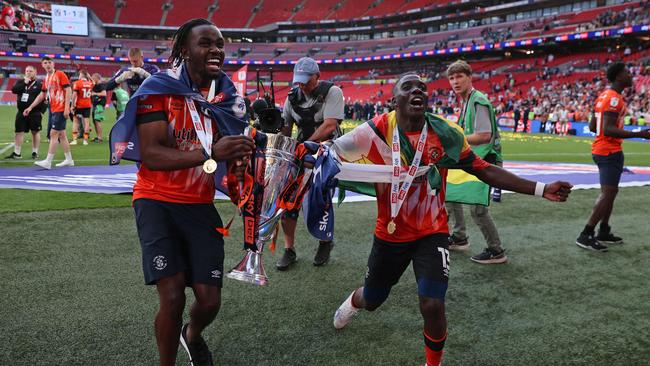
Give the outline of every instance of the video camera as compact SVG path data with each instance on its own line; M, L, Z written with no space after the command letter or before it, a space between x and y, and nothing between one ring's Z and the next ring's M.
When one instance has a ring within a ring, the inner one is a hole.
M257 81L257 89L259 98L252 103L251 107L253 110L255 117L254 127L266 133L279 133L284 124L284 121L279 108L275 107L275 98L273 80L273 69L268 69L269 75L267 79L270 80L270 94L265 88L262 77L260 75L260 71L258 68L256 77Z

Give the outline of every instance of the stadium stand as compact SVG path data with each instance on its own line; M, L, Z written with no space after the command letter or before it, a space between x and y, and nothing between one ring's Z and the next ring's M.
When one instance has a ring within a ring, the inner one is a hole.
M316 19L328 19L327 16L331 13L333 8L339 3L339 0L305 0L302 4L302 8L296 13L292 20L295 21L312 21Z
M229 60L250 61L247 90L252 91L255 86L255 69L264 67L252 62L261 60L292 61L309 54L317 59L353 58L368 56L378 57L399 52L414 52L451 47L460 47L530 37L546 37L590 29L608 29L614 26L648 23L650 15L648 2L632 1L624 4L614 4L576 12L553 13L536 19L519 19L490 24L473 23L464 28L388 38L329 42L262 42L226 43L226 53ZM180 1L158 0L147 2L146 6L139 0L126 0L124 9L135 6L149 10L144 18L128 11L117 13L116 2L82 1L78 4L90 6L102 21L109 23L119 18L119 24L142 24L157 26L164 20L165 25L178 26L189 17L205 17L213 11L213 20L222 27L243 28L259 27L269 23L290 21L296 24L314 23L320 20L354 18L362 16L379 16L426 7L437 7L444 3L440 1L304 0L225 0L192 2L193 6L183 6ZM515 50L526 54L511 55L507 52L486 54L472 61L476 87L489 92L504 110L512 109L516 103L540 94L551 86L585 83L593 90L601 87L602 69L610 61L623 60L638 65L636 89L646 91L650 81L644 66L650 56L650 50L641 48L628 53L626 47L612 44L609 49L588 47L567 52L557 49ZM448 85L441 72L451 56L444 59L414 59L322 66L322 79L332 80L342 87L347 101L385 102L390 94L393 80L403 71L416 69L431 80L428 86L436 91L434 100L446 101ZM140 47L146 57L168 57L168 51L159 55L154 46L170 44L166 41L120 38L65 37L76 44L71 53L89 56L111 56L110 43L120 43L123 47L112 55L125 58L129 48ZM116 64L88 61L73 63L68 60L57 60L57 66L69 72L81 67L108 77L120 67ZM61 53L60 36L47 34L28 34L35 43L28 51L39 53ZM291 76L290 66L277 65L275 70L276 100L281 104L286 97ZM2 62L21 71L28 64L38 64L38 60L10 59ZM9 39L12 33L0 32L0 50L10 50ZM225 70L232 72L241 66L226 65ZM4 88L16 80L11 78L3 82ZM1 101L12 98L3 93Z
M250 27L254 28L276 22L286 21L291 17L294 12L293 10L303 1L299 0L262 0L260 3L260 9L256 14L250 25Z
M79 0L79 6L85 6L91 8L96 15L100 18L102 22L107 23L113 23L115 19L116 10L115 5L113 1L103 1L83 0Z
M162 14L162 8L164 1L158 0L128 0L124 9L120 16L119 21L120 24L147 25L153 25L155 26L160 25ZM135 9L139 9L136 12Z
M358 17L364 14L359 12L369 8L374 1L375 0L349 0L340 2L341 6L333 10L326 19L350 19Z

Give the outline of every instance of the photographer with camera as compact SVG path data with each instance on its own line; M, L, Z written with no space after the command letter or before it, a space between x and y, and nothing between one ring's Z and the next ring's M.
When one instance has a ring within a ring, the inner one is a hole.
M330 82L321 80L319 66L313 58L303 57L297 61L294 67L293 78L293 88L286 99L282 116L285 123L281 133L287 136L291 136L294 123L297 127L297 140L301 143L308 140L318 142L334 139L342 134L339 124L344 119L344 97L341 89ZM296 261L297 257L294 245L295 232L299 210L286 212L282 219L282 226L285 242L285 252L276 265L277 270L288 270ZM318 249L313 262L314 266L322 266L329 261L331 250L334 244L332 241L320 241Z

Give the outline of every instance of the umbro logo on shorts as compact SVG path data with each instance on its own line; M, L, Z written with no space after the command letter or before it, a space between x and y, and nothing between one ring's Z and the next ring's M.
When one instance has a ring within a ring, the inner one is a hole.
M216 278L221 278L221 271L217 270L213 270L215 271L211 271L211 277Z

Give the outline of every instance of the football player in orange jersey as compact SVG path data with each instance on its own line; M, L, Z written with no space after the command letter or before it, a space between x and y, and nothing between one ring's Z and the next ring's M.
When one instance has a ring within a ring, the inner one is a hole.
M89 73L85 70L79 70L79 78L73 85L72 101L74 120L72 126L72 138L71 145L76 145L79 132L79 126L83 126L83 145L88 145L88 141L90 129L91 94L94 84Z
M625 89L632 86L632 76L623 63L615 63L607 68L607 79L611 83L610 88L601 93L596 102L593 117L590 122L590 131L597 133L592 146L592 158L598 167L601 187L601 192L596 201L586 225L576 240L576 244L582 248L597 251L607 251L607 244L621 244L623 239L612 234L609 221L613 208L614 201L618 192L618 186L624 166L624 157L622 149L622 140L628 138L641 138L650 139L650 128L636 132L625 130L623 120L626 110L626 105L622 94ZM595 226L600 223L598 234L595 234Z
M222 164L228 164L249 155L256 146L251 138L243 135L219 136L217 121L202 112L198 99L209 97L211 85L215 85L214 96L226 96L220 85L226 76L222 69L225 58L225 40L218 28L205 19L192 19L180 27L174 36L170 62L173 68L169 73L185 73L177 80L189 80L190 84L183 85L184 90L200 90L201 96L187 96L177 82L178 94L138 94L132 101L137 103L137 112L130 113L128 107L122 121L129 120L136 125L140 145L141 161L133 191L133 204L142 251L142 264L146 283L157 287L160 305L155 320L155 331L161 366L175 366L179 341L189 355L191 366L213 366L210 349L200 334L217 317L221 303L221 289L223 276L224 242L221 233L214 229L223 227L221 219L213 203L215 188L213 172L205 169L205 162L218 161ZM185 288L192 287L195 299L189 310L189 322L183 325L183 315L186 301ZM168 72L153 75L146 82L158 83ZM206 131L206 125L214 132L200 134L196 131ZM211 144L212 149L206 149L203 144Z
M42 66L47 74L40 93L29 107L24 110L23 115L28 116L32 110L47 98L49 102L49 116L48 129L50 134L50 138L48 152L46 159L34 162L34 164L48 170L51 169L52 162L58 145L60 143L64 152L65 159L61 162L56 164L56 167L61 167L74 166L69 144L66 133L66 117L70 112L71 91L69 79L66 74L61 71L55 69L54 61L50 57L46 56L42 58Z
M402 76L393 89L394 112L383 114L359 126L334 141L332 147L341 159L351 162L363 160L376 165L392 165L392 172L407 171L409 176L399 188L400 176L393 176L392 183L375 183L378 214L373 243L363 286L352 291L335 313L333 323L336 329L343 329L361 309L373 311L384 303L393 287L411 263L416 277L419 299L419 309L423 318L423 339L427 366L440 366L447 333L447 321L445 313L445 296L448 284L449 264L447 212L445 206L446 175L449 168L462 169L491 185L516 192L544 197L551 201L566 201L572 187L569 183L558 181L547 184L525 180L495 165L490 164L474 154L460 127L439 117L425 112L429 96L425 82L414 72ZM417 178L414 173L418 166L435 166L434 170Z

